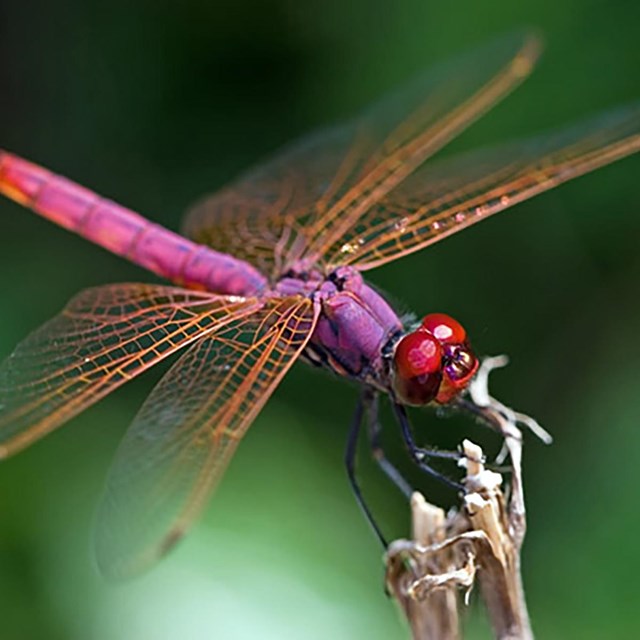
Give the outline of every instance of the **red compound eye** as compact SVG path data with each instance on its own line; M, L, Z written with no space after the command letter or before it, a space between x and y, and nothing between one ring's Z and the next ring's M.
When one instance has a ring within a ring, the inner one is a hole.
M441 366L442 354L441 346L435 338L427 332L418 330L403 337L397 345L395 357L396 370L401 377L407 379L423 376L439 371Z
M460 323L448 315L441 313L433 313L424 317L421 326L436 338L441 344L460 344L464 342L466 338L466 332Z

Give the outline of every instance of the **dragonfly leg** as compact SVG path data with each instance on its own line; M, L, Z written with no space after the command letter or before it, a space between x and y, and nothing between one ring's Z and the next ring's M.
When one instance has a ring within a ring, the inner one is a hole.
M441 458L454 460L458 460L462 457L459 452L443 451L421 448L417 444L414 439L409 420L404 407L394 401L393 405L394 411L400 424L403 438L411 456L420 469L447 485L460 491L465 488L461 485L438 471L424 460L431 458Z
M349 431L345 452L345 463L349 481L357 502L381 543L386 550L388 544L363 497L355 472L358 439L360 434L364 411L364 406L365 398L361 395L358 402Z
M364 401L367 411L368 430L372 456L378 465L385 474L409 500L414 491L412 487L397 468L389 461L386 455L380 439L382 431L382 425L379 419L378 412L378 394L370 389L365 389L364 394Z

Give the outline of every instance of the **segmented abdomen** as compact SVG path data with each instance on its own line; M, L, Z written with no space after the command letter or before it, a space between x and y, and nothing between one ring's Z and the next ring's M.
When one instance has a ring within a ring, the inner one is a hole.
M261 290L266 284L266 278L248 263L191 241L146 219L142 216L43 168L6 152L0 151L0 192L53 222L74 232L117 255L124 257L158 275L179 284L226 294L247 295Z

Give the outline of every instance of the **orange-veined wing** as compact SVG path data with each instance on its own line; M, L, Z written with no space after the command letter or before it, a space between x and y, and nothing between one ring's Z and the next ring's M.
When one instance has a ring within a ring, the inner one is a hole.
M199 340L181 356L148 397L121 444L109 476L96 524L96 549L99 568L109 577L123 577L140 572L161 557L179 540L202 510L216 483L220 478L240 440L283 376L303 349L315 326L316 316L314 305L309 299L296 296L268 301L258 312L230 323L222 331Z
M223 251L253 264L267 275L276 276L284 271L296 252L308 242L305 235L318 203L332 181L345 154L352 136L351 127L345 127L320 133L286 149L271 161L242 175L237 181L197 203L186 215L182 229L184 234L219 251Z
M76 295L60 314L26 338L0 366L0 458L13 454L51 431L114 389L172 353L200 337L220 328L237 316L242 316L261 306L256 300L196 292L169 286L138 284L117 284L93 288Z
M437 67L399 93L368 110L359 118L296 143L265 165L248 173L232 185L200 203L186 216L184 232L198 241L251 262L268 274L277 275L302 256L320 263L324 260L323 251L354 225L360 216L415 169L503 97L527 76L538 56L539 43L533 35L510 35Z
M325 251L328 264L351 264L364 271L381 265L423 248L515 204L640 150L640 105L636 104L600 116L553 134L469 153L422 167L359 219L345 235Z

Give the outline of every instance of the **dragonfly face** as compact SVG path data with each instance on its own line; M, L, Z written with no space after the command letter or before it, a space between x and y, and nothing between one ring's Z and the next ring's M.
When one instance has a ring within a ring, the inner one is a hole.
M398 400L405 404L424 405L432 402L446 404L450 402L467 387L478 367L479 363L468 342L466 332L460 323L445 314L435 313L426 316L418 327L405 335L397 341L391 360L392 382L393 390Z

